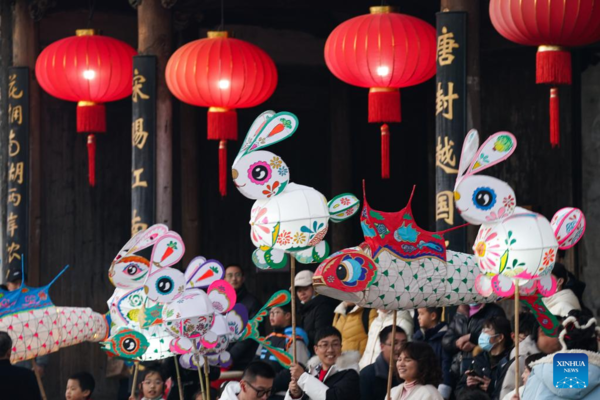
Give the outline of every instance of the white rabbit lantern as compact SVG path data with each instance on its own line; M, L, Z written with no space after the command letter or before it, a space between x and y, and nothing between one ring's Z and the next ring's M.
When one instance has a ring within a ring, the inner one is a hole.
M479 138L476 130L470 130L462 150L459 172L454 190L457 210L465 220L473 224L481 224L473 249L482 273L476 278L475 287L481 295L488 296L494 293L503 297L511 296L514 292L514 282L518 280L520 293L526 295L533 294L536 290L543 296L552 295L556 289L556 283L551 273L555 263L559 245L557 236L562 226L553 227L544 216L516 206L516 199L512 187L497 178L475 174L508 158L515 151L517 144L516 139L510 132L498 132L491 136L479 148ZM582 211L576 209L562 209L552 221L564 221L566 217L576 221L584 221L570 224L568 232L564 227L565 242L572 246L582 235L585 224Z
M251 237L253 244L257 247L252 258L256 266L263 269L284 267L287 263L287 253L293 253L296 259L302 263L322 262L329 254L329 246L323 239L327 233L329 220L340 222L354 215L359 210L360 202L354 195L348 193L337 196L328 203L325 197L313 188L290 182L290 172L284 161L276 154L262 150L293 135L298 125L298 120L294 114L286 112L265 111L254 121L232 166L232 175L235 185L243 195L256 201L251 211Z

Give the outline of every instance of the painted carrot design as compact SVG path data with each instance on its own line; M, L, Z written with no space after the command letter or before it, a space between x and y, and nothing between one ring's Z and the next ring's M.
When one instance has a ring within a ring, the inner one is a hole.
M162 262L167 258L176 250L177 250L177 243L173 241L172 241L167 244L167 248L160 261L161 262Z
M268 137L270 137L276 134L281 132L286 128L290 129L292 128L291 121L284 118L280 118L280 123L275 126L268 135Z

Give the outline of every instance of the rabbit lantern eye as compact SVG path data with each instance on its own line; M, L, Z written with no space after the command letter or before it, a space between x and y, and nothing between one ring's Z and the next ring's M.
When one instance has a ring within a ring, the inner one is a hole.
M486 187L479 187L474 191L473 196L473 202L478 209L485 210L489 210L495 205L496 201L496 194L494 190L490 188Z
M170 294L173 289L174 284L173 280L169 277L163 277L156 281L156 288L158 292L164 295L165 294Z
M269 164L265 162L258 162L251 165L248 172L248 176L251 181L256 184L263 185L270 180L271 176L271 168Z

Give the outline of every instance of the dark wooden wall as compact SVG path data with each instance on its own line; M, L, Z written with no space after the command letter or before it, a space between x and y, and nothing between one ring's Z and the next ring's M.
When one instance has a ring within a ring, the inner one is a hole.
M367 123L367 90L339 83L325 67L321 50L327 35L336 25L367 7L353 3L351 8L331 11L313 24L294 19L287 9L284 21L297 21L287 28L276 18L277 9L261 9L249 16L231 9L232 24L246 25L242 31L260 38L255 44L271 51L279 73L279 84L273 96L260 107L238 111L239 140L228 147L231 163L252 120L265 109L288 110L299 116L300 128L292 138L268 149L283 157L291 170L292 181L314 187L329 199L339 191L352 191L362 199L362 180L366 178L369 203L376 209L391 211L404 208L414 184L418 184L413 203L414 214L421 227L434 230L434 81L401 91L403 123L391 126L392 156L390 181L380 180L379 126ZM107 105L108 133L98 137L97 188L88 188L85 137L75 133L75 105L42 95L42 282L48 282L67 263L72 267L50 291L56 305L90 307L99 312L107 312L106 301L114 290L106 277L110 262L130 234L130 100L125 100ZM548 217L561 207L570 204L573 196L572 122L570 90L561 90L562 138L561 149L551 149L548 142L548 88L535 85L535 50L515 46L500 37L491 27L486 6L482 5L481 38L482 137L503 129L513 132L519 140L518 149L508 162L489 170L489 174L506 179L515 189L519 205L530 205ZM248 223L252 201L242 196L230 183L228 197L219 197L217 175L217 143L206 140L206 109L183 106L174 101L174 229L183 232L189 248L202 255L228 263L241 263L247 271L247 287L265 301L275 290L289 287L289 272L257 272L251 265L252 248ZM54 353L45 383L50 399L61 398L68 375L80 370L90 370L98 380L96 399L115 399L116 382L104 379L106 359L96 344L83 344ZM85 25L87 11L60 11L49 13L40 23L41 48ZM136 47L136 12L119 9L114 12L96 12L93 26ZM177 46L199 37L200 29L212 28L220 22L216 6L206 11L202 24L195 23L174 35ZM347 231L333 250L358 244L362 238L357 217L331 229L333 233ZM436 3L409 2L401 11L435 22ZM291 38L283 49L277 39L278 28ZM298 18L311 14L299 5ZM301 42L307 45L295 52L294 45Z

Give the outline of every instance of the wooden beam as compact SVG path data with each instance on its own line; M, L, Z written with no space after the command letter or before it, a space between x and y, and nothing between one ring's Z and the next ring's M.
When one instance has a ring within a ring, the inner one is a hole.
M162 223L172 226L173 222L172 214L173 180L172 143L172 98L166 84L164 71L172 50L171 11L162 7L160 0L143 0L138 9L138 54L143 55L152 55L157 56L157 102L156 119L157 123L156 152L156 223Z
M30 67L30 114L29 163L30 167L29 186L29 253L26 260L28 268L28 283L33 286L38 286L40 277L40 249L41 227L41 169L40 128L40 88L35 78L35 63L39 51L38 30L38 25L30 16L27 0L16 0L13 12L13 66Z
M186 251L183 261L183 265L188 265L191 260L199 254L201 254L200 243L200 204L201 200L200 191L202 187L201 183L200 170L199 144L200 140L198 131L197 108L183 103L179 107L180 122L179 120L180 144L181 198L181 225L182 233L186 246Z

